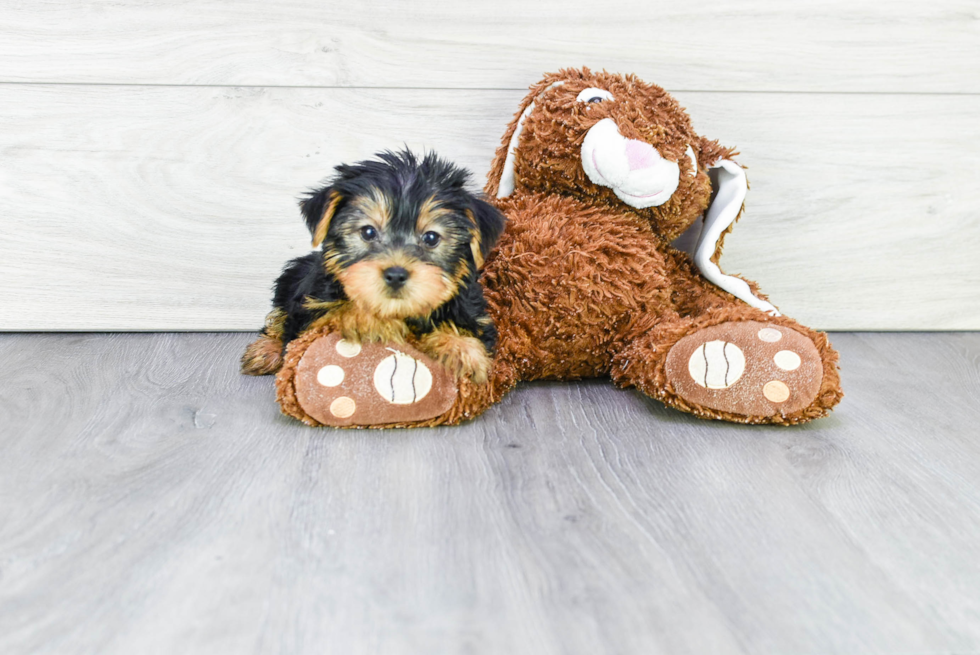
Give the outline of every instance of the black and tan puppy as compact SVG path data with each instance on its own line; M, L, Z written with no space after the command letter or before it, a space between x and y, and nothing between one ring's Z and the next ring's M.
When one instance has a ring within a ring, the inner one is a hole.
M345 340L403 342L411 335L418 348L459 376L485 382L497 336L477 278L484 261L503 230L504 218L498 210L464 189L470 173L430 153L420 160L407 150L377 154L376 159L336 167L334 177L299 203L317 251L289 262L275 284L273 306L259 339L250 345L242 357L242 372L254 375L274 374L281 366L286 345L305 329L330 323L338 326Z

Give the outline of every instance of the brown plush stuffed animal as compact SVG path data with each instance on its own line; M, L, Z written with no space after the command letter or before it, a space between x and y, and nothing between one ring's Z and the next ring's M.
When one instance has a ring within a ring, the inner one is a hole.
M480 414L521 380L562 380L608 376L620 387L636 387L665 404L700 417L746 423L796 424L824 416L841 398L836 354L824 335L779 314L751 281L723 274L717 266L724 237L739 216L747 187L743 169L731 160L734 151L696 134L684 109L661 88L633 77L581 69L549 74L532 88L505 134L492 165L486 192L509 220L505 233L485 264L483 279L489 311L500 334L489 382L479 385L465 379L446 383L436 385L443 400L423 415L412 403L385 413L387 426L452 424ZM303 358L312 344L331 337L327 327L303 334L289 345L284 365L277 378L278 397L283 411L312 425L345 423L324 419L328 405L338 401L317 387L316 371L323 356ZM705 215L693 257L670 244ZM372 364L349 379L380 377ZM383 392L364 383L356 393L362 396ZM429 370L439 365L411 356Z

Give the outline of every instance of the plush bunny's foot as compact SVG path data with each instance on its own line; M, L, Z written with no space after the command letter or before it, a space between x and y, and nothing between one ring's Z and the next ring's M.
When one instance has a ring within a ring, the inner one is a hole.
M323 425L337 427L400 424L430 419L445 413L457 398L457 387L451 374L437 362L408 345L400 344L395 346L378 343L356 343L344 340L336 332L317 339L306 349L296 367L294 383L296 400L307 415Z
M697 414L723 413L728 420L771 418L773 422L802 413L817 402L825 369L820 353L812 341L797 331L772 323L744 321L723 323L699 330L679 340L668 353L665 365L667 381L687 409ZM715 411L703 413L702 408Z

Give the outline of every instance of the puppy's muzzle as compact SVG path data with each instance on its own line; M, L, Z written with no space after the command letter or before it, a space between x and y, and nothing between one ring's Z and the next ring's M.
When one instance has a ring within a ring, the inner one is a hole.
M393 266L383 270L382 276L386 284L391 291L398 291L404 286L410 275L408 270L400 266Z

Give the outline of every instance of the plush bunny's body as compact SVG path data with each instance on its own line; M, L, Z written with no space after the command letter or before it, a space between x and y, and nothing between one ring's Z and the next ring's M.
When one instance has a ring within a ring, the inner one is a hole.
M486 192L508 219L506 230L482 272L486 298L499 338L488 384L459 380L456 402L441 415L397 425L451 424L480 414L521 380L609 377L619 386L636 388L672 407L703 417L746 423L798 424L824 415L841 399L836 353L823 335L779 314L752 282L722 273L717 264L723 239L740 213L747 186L742 169L732 161L733 151L697 135L683 109L662 89L634 78L580 69L550 74L532 88L505 134L492 165ZM306 347L291 348L278 385L284 411L314 424L296 401L292 372ZM699 241L692 255L674 248L671 243L704 216ZM310 334L304 338L309 343L323 335Z

